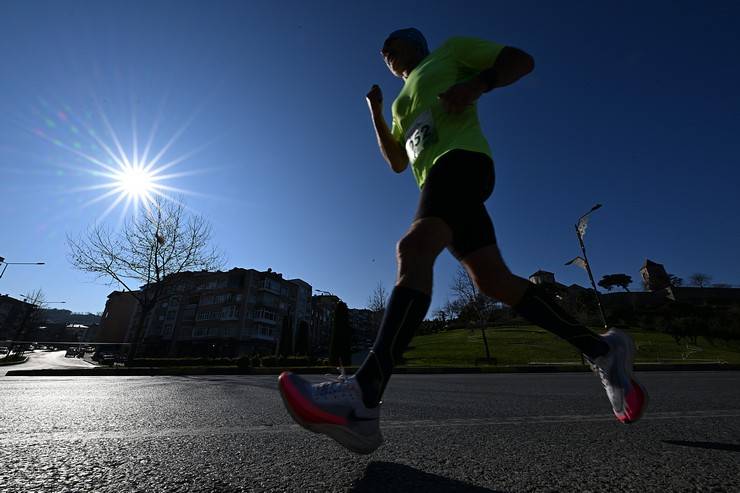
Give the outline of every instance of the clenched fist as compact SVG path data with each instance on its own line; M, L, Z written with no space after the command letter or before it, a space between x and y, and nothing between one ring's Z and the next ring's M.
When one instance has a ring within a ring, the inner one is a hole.
M369 107L372 112L382 112L383 95L380 88L377 84L373 85L369 92L367 93L366 98Z

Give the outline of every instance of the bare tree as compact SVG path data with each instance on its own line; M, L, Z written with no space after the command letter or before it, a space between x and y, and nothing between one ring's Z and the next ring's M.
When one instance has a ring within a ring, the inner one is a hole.
M695 273L690 276L690 285L702 288L708 286L711 281L712 277L710 275L702 273Z
M368 303L367 308L372 312L373 324L373 329L377 331L379 327L386 308L386 301L388 297L388 293L384 287L382 281L379 281L374 290L368 299Z
M382 281L379 281L372 294L368 299L368 303L367 308L374 312L382 312L385 310L388 293L384 287Z
M31 291L23 295L23 301L27 304L22 315L13 338L14 342L10 349L10 353L15 353L19 355L23 355L23 344L18 344L17 341L23 340L24 336L28 333L28 329L37 325L41 322L41 314L46 302L46 298L41 288Z
M214 270L222 267L224 263L223 255L210 245L212 231L210 225L202 216L186 214L185 207L181 201L168 200L158 197L154 202L126 221L120 230L115 231L101 224L94 225L80 238L67 237L70 261L74 267L82 271L94 274L109 285L117 285L135 297L139 305L140 314L128 356L129 363L133 360L141 340L144 325L148 315L163 294L170 276L181 272L203 270Z
M487 338L485 330L493 307L493 300L478 291L472 279L467 272L462 266L459 266L450 288L458 299L447 303L446 309L457 311L459 317L467 319L473 326L480 328L485 348L486 359L490 361L490 352Z
M464 307L464 303L459 299L455 298L456 299L449 299L440 307L434 312L434 319L443 322L445 325L449 322L459 319Z

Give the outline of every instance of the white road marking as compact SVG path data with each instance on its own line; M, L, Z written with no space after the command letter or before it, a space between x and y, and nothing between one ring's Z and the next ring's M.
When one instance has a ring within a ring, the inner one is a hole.
M0 446L5 445L44 443L55 441L115 440L146 439L193 436L246 435L253 434L294 432L302 429L296 424L284 424L274 425L265 424L245 426L187 428L172 428L157 430L134 431L130 430L105 432L89 431L58 431L38 433L21 433L0 429ZM382 430L399 429L496 426L561 423L604 422L616 422L612 414L594 415L518 416L514 417L498 418L444 419L436 420L397 420L381 421ZM655 412L642 417L641 422L684 419L697 420L731 418L740 418L740 409L722 410L675 412Z

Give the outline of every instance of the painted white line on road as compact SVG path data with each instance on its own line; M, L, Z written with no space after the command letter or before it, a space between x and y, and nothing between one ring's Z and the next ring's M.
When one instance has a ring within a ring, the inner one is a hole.
M173 428L135 432L130 430L105 432L98 432L89 430L79 431L63 431L26 433L12 432L6 429L0 429L0 446L9 445L47 443L51 441L123 440L149 439L193 436L246 435L250 434L295 432L301 428L295 424L286 424L274 425L265 424L245 426L186 428ZM382 429L399 429L482 426L501 426L558 423L607 422L615 422L613 415L559 415L557 416L523 416L503 418L484 418L425 420L397 420L381 421ZM740 410L713 410L711 411L677 412L658 412L642 417L641 422L664 420L690 419L697 420L707 419L740 418Z
M615 417L609 413L601 415L568 415L546 416L527 416L500 418L483 418L436 420L389 421L382 423L383 428L405 428L479 426L492 426L549 423L594 422L615 422ZM712 411L680 412L671 412L651 413L643 417L640 421L683 419L705 419L733 417L740 417L740 410L714 410Z

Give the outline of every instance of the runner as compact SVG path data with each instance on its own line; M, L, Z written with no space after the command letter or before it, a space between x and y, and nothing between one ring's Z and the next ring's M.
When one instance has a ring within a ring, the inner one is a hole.
M630 424L641 417L648 399L644 388L631 376L635 349L630 336L613 328L603 335L595 334L570 316L540 287L508 271L497 246L493 225L484 204L493 191L495 177L491 151L480 127L475 104L480 95L516 82L535 68L533 58L522 50L475 38L454 37L430 53L423 34L413 27L392 32L380 51L390 71L405 82L392 107L392 123L390 129L382 115L383 99L381 89L375 84L366 96L381 153L394 172L401 173L410 165L421 192L417 213L407 233L397 243L398 278L391 293L375 344L354 376L341 375L335 380L315 384L287 371L279 376L279 388L286 407L297 423L312 431L326 434L356 453L369 454L384 441L379 427L380 403L395 364L400 361L418 325L423 321L431 301L433 264L445 247L461 262L480 291L513 307L521 316L575 345L600 377L618 421Z

